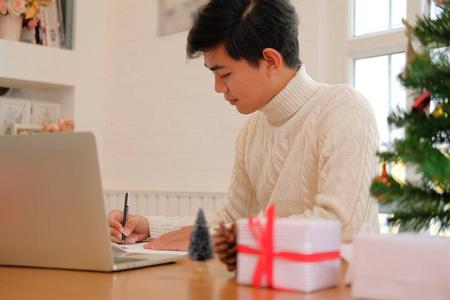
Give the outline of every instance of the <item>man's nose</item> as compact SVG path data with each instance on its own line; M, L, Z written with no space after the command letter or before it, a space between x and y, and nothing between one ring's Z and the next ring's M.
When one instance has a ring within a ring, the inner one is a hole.
M215 73L215 87L214 87L216 92L219 93L224 93L224 94L228 92L229 91L224 79L219 75L220 74Z

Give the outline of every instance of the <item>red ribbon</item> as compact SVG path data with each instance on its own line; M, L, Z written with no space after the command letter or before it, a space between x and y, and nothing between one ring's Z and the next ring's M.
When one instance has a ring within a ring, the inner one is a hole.
M340 255L339 251L327 252L321 253L305 254L286 252L280 252L274 253L273 240L273 228L275 213L275 207L271 204L266 211L267 224L265 229L258 218L249 218L249 227L253 235L257 241L261 249L255 249L242 245L238 245L237 251L240 253L249 254L256 254L260 256L254 273L252 284L253 286L260 287L262 278L265 274L267 277L267 287L273 287L273 261L275 257L280 259L301 262L317 262L327 260L339 259Z

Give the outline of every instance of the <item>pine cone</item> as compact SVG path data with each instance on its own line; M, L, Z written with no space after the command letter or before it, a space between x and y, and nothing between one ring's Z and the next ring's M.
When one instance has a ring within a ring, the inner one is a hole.
M221 261L227 265L229 271L233 271L236 269L237 259L236 230L236 225L234 222L228 229L222 222L216 230L217 234L213 236L214 247L214 251L218 254Z

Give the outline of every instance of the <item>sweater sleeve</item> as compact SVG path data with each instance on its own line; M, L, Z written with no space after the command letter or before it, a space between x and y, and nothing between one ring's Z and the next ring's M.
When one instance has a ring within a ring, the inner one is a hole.
M226 194L222 200L222 208L214 213L205 214L209 226L213 227L222 222L226 224L232 223L238 219L251 215L255 215L259 212L260 208L256 201L255 194L245 168L245 151L247 138L252 129L254 123L250 117L245 124L239 133L236 141L235 150L235 158L230 185ZM153 216L147 216L149 223L149 229L152 237L157 237L165 233L177 230L183 227L195 224L195 216L181 217Z
M230 185L226 194L222 202L222 208L213 214L209 214L206 216L209 224L213 226L217 225L221 222L226 223L232 223L241 218L252 216L258 214L261 209L258 202L256 200L256 195L248 175L245 162L246 150L247 141L251 138L251 134L254 129L256 115L252 115L247 121L239 133L236 142L235 158Z
M377 127L372 109L366 99L362 95L348 87L345 92L339 94L339 97L350 97L351 101L340 101L336 99L335 105L328 111L324 111L324 117L320 122L316 129L318 164L318 180L317 193L313 200L314 206L304 212L303 217L317 218L340 219L342 226L342 242L350 242L353 236L366 223L375 231L379 230L377 214L378 209L376 201L370 196L370 187L378 168L376 156L376 152L378 145L378 132Z

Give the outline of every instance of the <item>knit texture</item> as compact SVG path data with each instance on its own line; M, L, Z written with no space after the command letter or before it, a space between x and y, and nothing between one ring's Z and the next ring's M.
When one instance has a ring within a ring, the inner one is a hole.
M317 83L308 76L303 65L295 76L284 89L261 109L249 117L237 137L235 162L230 186L222 202L223 209L206 216L210 226L215 226L221 222L232 223L239 219L257 215L273 203L276 207L277 217L295 217L337 219L342 223L342 242L351 242L353 236L366 223L372 231L379 231L377 202L370 195L370 186L377 173L378 165L376 155L378 144L378 132L373 110L363 95L346 85L336 85L332 86ZM148 217L151 235L156 236L194 223L194 217L160 217Z

